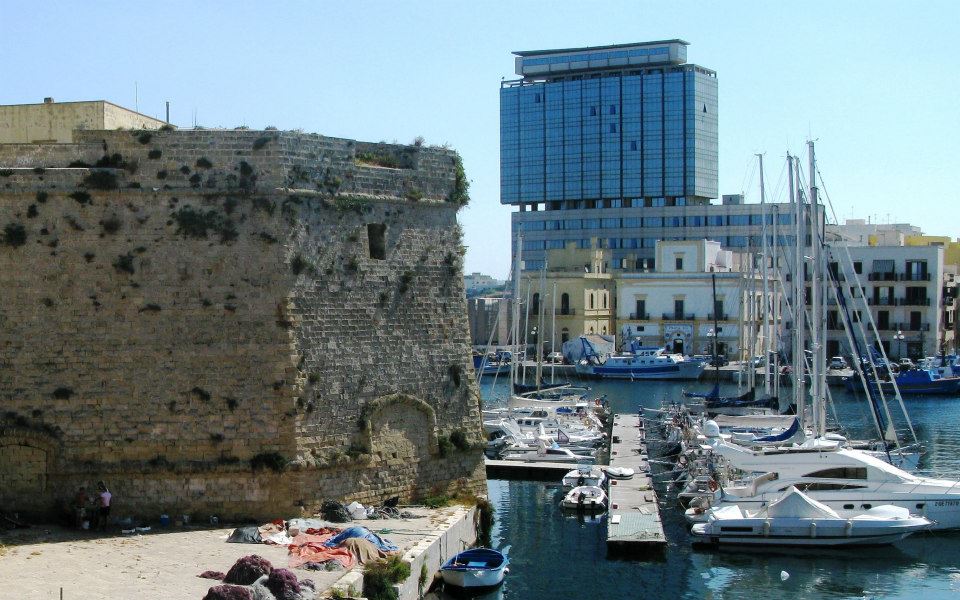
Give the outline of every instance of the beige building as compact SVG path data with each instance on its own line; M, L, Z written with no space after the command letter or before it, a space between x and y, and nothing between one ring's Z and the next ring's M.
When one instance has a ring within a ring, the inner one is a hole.
M761 352L763 285L759 275L751 279L749 274L740 272L740 256L722 249L719 242L702 239L681 241L658 241L656 245L656 269L648 272L622 272L617 277L617 331L623 344L635 340L646 346L668 346L670 351L689 355L713 353L713 344L717 343L717 353L738 359L748 358ZM713 293L714 278L716 283L716 298Z
M570 245L567 249L548 250L545 270L524 270L521 275L520 296L524 307L521 311L521 339L524 333L529 344L543 343L542 351L549 353L552 341L557 352L565 341L587 334L612 335L614 331L614 281L608 270L609 254L602 249L578 249Z
M52 98L45 98L43 103L33 104L6 105L0 106L0 144L73 143L73 131L80 130L151 129L158 129L167 123L127 109L104 100L56 103Z

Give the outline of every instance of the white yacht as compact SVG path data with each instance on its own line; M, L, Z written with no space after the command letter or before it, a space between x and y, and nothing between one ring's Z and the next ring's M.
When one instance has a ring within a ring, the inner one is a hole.
M881 505L897 506L933 521L933 530L960 529L960 481L915 476L863 451L839 448L836 444L808 444L804 446L767 448L755 450L729 443L717 437L702 447L720 456L732 467L756 475L748 484L717 489L709 500L711 507L737 505L743 510L755 511L776 501L793 486L846 518ZM701 522L705 519L705 506L687 510L688 521Z
M913 515L906 508L883 505L864 510L854 516L842 517L829 507L791 486L778 500L755 511L746 510L737 505L726 506L709 510L706 522L694 525L691 532L694 542L715 545L834 547L888 544L896 542L914 533L931 528L931 520Z

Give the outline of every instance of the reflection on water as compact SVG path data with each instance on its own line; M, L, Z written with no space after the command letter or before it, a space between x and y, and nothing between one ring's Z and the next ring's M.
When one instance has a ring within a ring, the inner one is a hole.
M543 482L491 480L487 486L497 514L492 539L494 547L507 551L511 561L510 572L502 589L476 598L519 600L555 599L700 598L723 599L777 596L802 599L839 598L957 598L960 591L960 533L917 534L893 546L848 550L806 550L712 551L692 550L681 513L670 504L661 512L669 545L663 561L607 560L605 543L606 517L583 517L561 510L562 486ZM920 464L924 470L952 478L960 477L960 398L907 399L906 404L917 434L927 451ZM604 382L591 384L596 394L607 394L614 412L631 412L679 397L682 386L666 382ZM873 425L865 400L834 388L836 416L851 437L871 436ZM497 404L493 398L506 396L507 385L485 383L481 388L487 404ZM907 431L906 421L895 416L898 431ZM737 391L735 385L723 393Z

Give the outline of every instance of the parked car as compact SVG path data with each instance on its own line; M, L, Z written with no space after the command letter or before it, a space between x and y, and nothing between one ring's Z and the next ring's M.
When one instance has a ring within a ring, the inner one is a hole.
M712 356L708 364L714 367L722 367L728 365L729 361L725 355L719 355L714 358Z
M546 362L552 364L564 364L564 355L560 352L550 352L546 358Z
M848 366L846 360L841 356L835 356L830 359L828 366L828 369L833 370L839 370L846 369Z

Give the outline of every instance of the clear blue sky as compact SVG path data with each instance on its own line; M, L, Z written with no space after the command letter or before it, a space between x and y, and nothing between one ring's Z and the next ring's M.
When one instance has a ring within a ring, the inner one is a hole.
M449 143L462 153L471 185L472 205L460 213L469 248L465 267L502 277L509 271L509 209L499 204L498 90L500 78L515 78L511 51L683 38L690 43L687 60L715 70L719 79L720 193L748 192L748 201L758 200L754 153L766 152L768 190L776 189L786 151L803 152L806 138L816 138L820 168L840 216L912 222L931 234L960 236L956 160L960 136L959 1L662 2L518 2L181 2L48 2L0 0L0 103L104 99L134 108L137 83L139 111L162 117L164 100L172 101L172 122L184 127L196 122L206 127L273 126L359 139L408 142L420 134L430 143Z

